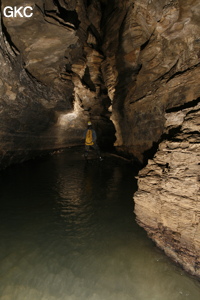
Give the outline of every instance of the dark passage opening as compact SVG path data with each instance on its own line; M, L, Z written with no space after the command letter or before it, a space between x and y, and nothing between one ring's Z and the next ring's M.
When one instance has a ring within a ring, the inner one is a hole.
M58 0L54 0L54 4L58 7L58 12L59 10L58 16L64 20L66 22L68 22L74 25L76 29L78 29L80 22L78 18L78 15L76 11L74 10L67 10L61 6Z

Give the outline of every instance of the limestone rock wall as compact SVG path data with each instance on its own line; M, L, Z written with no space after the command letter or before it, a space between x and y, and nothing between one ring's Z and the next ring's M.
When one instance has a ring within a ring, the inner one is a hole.
M53 136L57 136L57 145L75 144L80 140L82 129L90 117L95 125L102 144L114 142L114 130L110 118L115 126L116 134L116 140L115 145L118 150L136 157L143 163L146 152L160 139L164 128L164 114L167 109L195 100L200 96L199 79L200 58L199 49L199 5L198 0L188 0L186 5L184 1L172 0L115 0L111 1L83 0L69 1L55 0L29 0L28 5L33 7L33 18L6 18L2 15L2 29L4 41L3 49L16 59L11 62L11 68L15 69L16 61L36 86L40 86L40 91L47 90L47 95L39 93L34 99L47 109L52 111L52 122L55 126L47 133ZM17 5L15 0L2 0L1 11L6 5L13 6ZM26 1L18 0L17 7L27 5Z
M118 148L131 153L143 161L145 151L151 148L153 144L158 142L164 129L164 114L167 109L195 100L200 96L199 78L200 74L200 54L199 39L200 13L198 0L179 1L175 0L151 0L119 1L115 0L109 4L104 12L102 24L104 35L102 48L106 57L102 66L104 77L108 90L108 94L112 102L112 119L115 125L117 139L115 144Z
M138 191L134 196L136 218L139 224L145 228L151 238L171 257L178 262L188 271L200 277L200 214L199 181L200 163L199 134L200 64L199 30L200 26L200 8L198 0L179 1L175 0L149 0L121 1L116 0L108 3L102 19L103 42L102 47L105 57L101 68L111 101L112 119L116 129L116 146L118 150L128 154L132 154L142 161L152 146L159 144L159 148L155 156L139 174L138 183L139 187Z
M194 275L200 276L200 103L194 100L189 108L177 109L166 114L165 133L162 141L157 152L152 160L149 160L148 164L144 169L140 171L138 181L138 190L134 196L136 217L139 224L144 227L148 234L156 243L161 248L171 257L180 264L188 271Z
M112 145L114 140L114 127L109 119L110 115L108 108L111 104L106 92L106 88L103 82L101 73L102 53L97 49L100 42L100 27L101 11L97 2L87 4L84 0L72 1L56 1L46 0L26 1L2 0L1 6L0 51L0 104L1 108L0 129L0 158L1 166L5 166L11 163L24 160L41 151L55 149L72 145L79 145L83 143L82 138L83 130L87 127L87 122L90 118L98 134L100 145ZM32 18L24 17L7 18L2 14L5 6L18 7L27 5L33 7L33 14Z

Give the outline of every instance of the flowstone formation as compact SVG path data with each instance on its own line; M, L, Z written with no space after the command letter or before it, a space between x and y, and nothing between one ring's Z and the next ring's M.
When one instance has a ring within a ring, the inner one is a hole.
M138 223L146 230L148 234L164 252L183 266L189 272L200 277L200 103L195 102L187 105L190 107L180 109L178 108L166 114L166 127L163 139L159 146L159 148L153 159L149 161L147 166L139 172L138 189L134 196L135 206L135 211Z

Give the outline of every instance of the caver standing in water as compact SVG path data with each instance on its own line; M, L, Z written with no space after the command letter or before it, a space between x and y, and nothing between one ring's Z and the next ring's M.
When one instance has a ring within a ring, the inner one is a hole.
M87 128L84 133L85 145L85 150L84 155L85 159L87 159L90 148L93 148L96 152L100 160L102 160L99 147L98 146L96 140L97 140L97 136L95 131L92 127L92 124L89 120L88 124L88 128Z

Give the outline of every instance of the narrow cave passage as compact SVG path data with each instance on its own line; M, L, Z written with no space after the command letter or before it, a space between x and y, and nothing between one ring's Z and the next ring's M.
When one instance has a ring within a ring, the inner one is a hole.
M1 247L0 254L0 299L59 300L85 299L96 300L153 300L186 299L199 300L200 284L184 273L180 268L176 266L148 239L144 230L136 224L132 213L133 209L133 203L132 196L137 187L133 166L113 158L105 158L104 162L89 161L87 165L82 157L80 151L77 147L48 158L11 167L1 172L0 177L1 204L0 215L1 222L0 227Z

